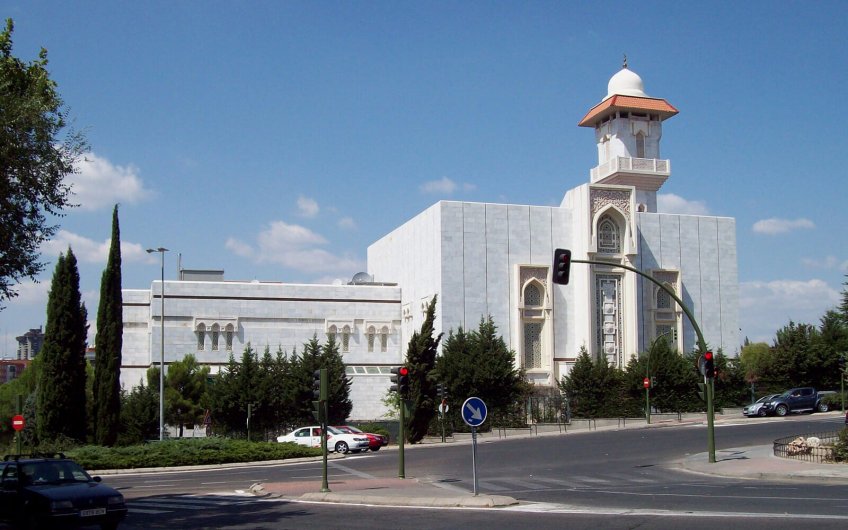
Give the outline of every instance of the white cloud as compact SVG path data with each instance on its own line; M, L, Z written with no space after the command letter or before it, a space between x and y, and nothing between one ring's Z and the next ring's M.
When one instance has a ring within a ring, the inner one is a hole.
M297 207L301 216L310 218L314 217L318 214L320 209L318 203L313 199L302 196L299 196L297 200Z
M347 230L356 230L357 226L354 220L350 217L344 217L338 220L338 224L339 228Z
M804 218L800 218L792 220L788 219L771 218L755 222L753 226L753 231L760 234L773 235L785 233L798 229L811 229L815 228L814 223L808 219Z
M691 215L709 215L709 209L703 201L690 201L677 195L670 193L657 195L657 210L661 213Z
M78 202L81 209L90 211L112 206L116 203L135 203L143 200L152 194L145 188L142 181L138 174L139 169L133 165L123 166L114 165L106 159L98 156L94 152L85 153L83 158L78 161L77 168L79 172L68 177L73 193L72 202Z
M226 243L226 247L237 255L249 258L258 263L276 263L295 270L310 272L328 272L333 271L348 272L362 269L362 261L348 256L337 256L319 247L328 243L324 237L301 226L286 223L282 221L275 221L257 235L255 247L234 238L229 238Z
M65 253L70 245L78 261L90 263L100 263L105 264L108 258L108 253L111 243L111 239L107 239L101 243L80 235L60 229L54 238L46 242L42 247L42 252L47 255L54 256ZM140 244L121 240L121 260L128 262L150 262L154 261Z
M472 191L477 188L475 185L468 183L459 184L455 182L447 177L443 177L438 180L428 181L419 186L419 190L424 193L450 195L454 193L460 186L464 192Z
M788 280L777 280L769 282L740 282L740 323L743 334L753 341L771 342L777 330L792 321L817 325L824 313L838 305L840 298L839 291L818 278L806 281Z
M830 270L844 267L848 262L840 264L838 259L834 256L827 256L821 259L806 258L802 258L801 262L806 267L816 269L823 269Z
M46 306L47 299L50 286L50 280L37 283L30 281L25 281L13 287L13 290L17 292L18 296L12 299L16 305L37 306Z

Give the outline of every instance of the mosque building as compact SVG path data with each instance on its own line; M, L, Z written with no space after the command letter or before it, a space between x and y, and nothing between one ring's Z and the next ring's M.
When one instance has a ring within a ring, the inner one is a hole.
M166 363L193 352L202 364L225 365L231 349L240 352L249 341L256 348L293 350L316 335L337 334L352 385L351 396L354 406L351 419L376 419L385 412L380 400L389 385L389 368L402 363L407 341L423 322L427 303L437 294L435 332L476 329L481 319L490 316L533 384L551 387L569 371L582 347L620 367L663 335L680 351L689 351L697 345L693 327L676 303L659 286L621 267L634 267L673 289L696 317L709 347L732 355L738 350L738 280L734 218L658 213L657 192L671 175L671 161L661 158L662 123L679 112L669 101L647 95L641 77L625 66L610 79L606 96L585 114L577 125L594 129L599 164L589 171L589 181L567 191L558 207L447 201L439 201L367 248L367 274L358 274L350 284L337 286L223 281L223 275L165 282L166 302L165 333ZM134 386L147 368L157 362L160 345L159 281L146 290L124 290L124 341L122 382ZM604 264L573 264L568 286L551 282L553 252L558 248L570 249L574 259L600 261Z

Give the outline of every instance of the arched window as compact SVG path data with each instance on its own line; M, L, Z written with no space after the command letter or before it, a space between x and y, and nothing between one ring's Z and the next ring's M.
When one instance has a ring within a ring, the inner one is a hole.
M217 323L213 324L211 333L212 339L212 351L218 351L219 342L220 328Z
M541 368L542 364L542 323L538 322L524 322L524 366L528 369L534 369Z
M331 340L335 341L337 332L337 328L336 325L331 325L328 330L327 333L328 340L333 339Z
M667 292L663 289L657 287L656 302L656 309L671 309L671 298Z
M597 231L598 251L602 253L620 253L620 245L619 228L617 224L609 215L603 215L599 221Z
M381 352L387 352L388 328L384 325L381 330L380 338L381 344Z
M374 352L375 328L372 326L370 326L367 331L367 338L368 352Z
M348 352L349 350L350 328L351 326L345 325L342 331L342 352Z
M636 142L636 158L645 158L645 138L644 134L641 131L637 133L635 138Z
M225 343L227 351L232 351L233 345L233 341L234 329L232 324L227 324L225 331Z
M206 328L205 324L199 324L196 331L197 339L197 351L201 351L205 350L205 336Z
M534 306L538 306L542 305L541 294L539 289L536 285L531 283L527 285L525 289L524 296L524 303L525 307Z

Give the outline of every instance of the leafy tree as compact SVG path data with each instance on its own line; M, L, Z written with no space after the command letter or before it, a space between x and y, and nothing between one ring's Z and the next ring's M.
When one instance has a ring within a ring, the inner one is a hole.
M321 349L319 367L327 369L329 386L328 393L328 421L330 425L346 423L352 409L352 403L349 397L350 393L351 381L346 375L344 363L334 336L330 335L327 342Z
M604 400L602 394L603 389L598 385L595 379L595 365L585 346L581 346L577 359L570 371L559 383L560 388L568 397L572 416L593 418L598 416Z
M652 390L651 404L661 411L674 412L688 412L704 410L705 406L698 396L698 372L696 366L697 353L693 351L686 355L682 355L670 347L667 341L659 340L651 353L651 372L656 380L656 385Z
M226 367L212 378L212 382L207 389L208 402L211 413L213 431L219 434L227 434L245 432L245 412L241 410L240 405L241 395L237 380L240 366L236 361L234 355L231 353ZM251 348L249 343L247 349Z
M77 261L70 247L65 255L60 255L55 270L48 299L44 344L39 354L42 359L37 392L37 434L40 441L49 441L61 436L82 442L86 440L85 355L87 328L87 312L81 299Z
M115 205L112 218L112 233L109 253L106 267L102 275L95 342L96 349L93 398L94 404L95 426L94 437L97 444L109 446L114 445L117 440L120 423L121 392L120 375L123 321L122 317L121 268L120 234L117 205Z
M16 378L0 386L0 418L10 418L14 415L23 412L17 408L17 396L23 396L24 401L34 397L41 363L41 356L36 356L25 370ZM24 415L27 420L24 431L27 439L34 439L36 421L34 415ZM5 440L10 439L14 433L10 421L0 421L0 437Z
M54 82L47 71L47 51L42 48L36 61L26 62L12 55L13 20L7 18L5 28L0 33L0 303L18 295L12 287L24 278L35 279L45 266L39 259L39 246L54 235L57 227L48 223L47 215L60 215L64 209L73 206L70 202L71 189L64 179L75 171L74 164L86 146L82 135L71 131L62 139L59 134L66 126L68 117Z
M409 442L414 443L420 441L427 433L430 424L437 412L436 408L437 390L432 372L436 364L436 356L442 333L434 338L434 329L435 307L438 296L434 296L428 306L426 316L420 331L414 332L408 344L405 364L409 371L409 386L410 416L407 420L406 436Z
M745 379L749 384L755 384L761 380L768 372L771 359L769 344L763 342L751 343L749 342L742 347L739 357L739 363Z
M193 354L188 354L180 361L176 361L170 365L165 379L166 411L166 420L168 424L178 425L180 438L182 437L184 425L197 425L201 423L205 411L200 401L206 390L206 383L210 370L209 366L200 366Z
M121 395L122 402L121 409L121 429L117 443L121 445L130 445L142 443L147 440L158 438L159 422L159 394L153 386L144 384L143 380L128 393L123 391ZM153 378L158 386L158 368L149 368L147 376L149 381Z
M501 336L497 335L497 329L492 318L490 317L481 320L477 331L467 333L460 327L455 334L451 331L443 346L442 356L436 361L436 378L448 388L449 402L458 408L467 397L474 396L481 398L487 405L489 415L492 419L490 425L500 425L514 422L517 412L516 407L523 407L523 398L529 395L530 389L523 370L515 367L515 353L507 347ZM520 421L524 422L522 409Z

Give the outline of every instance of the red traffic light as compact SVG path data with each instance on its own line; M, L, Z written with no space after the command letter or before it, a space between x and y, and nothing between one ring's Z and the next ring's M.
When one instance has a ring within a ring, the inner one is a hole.
M409 372L408 368L404 366L405 367L400 367L398 370L398 374L402 376L407 376Z
M713 360L713 352L709 351L706 351L704 355L705 359L709 361L709 360Z
M555 249L553 265L552 278L553 283L564 285L568 284L569 280L571 260L571 251L568 249Z

